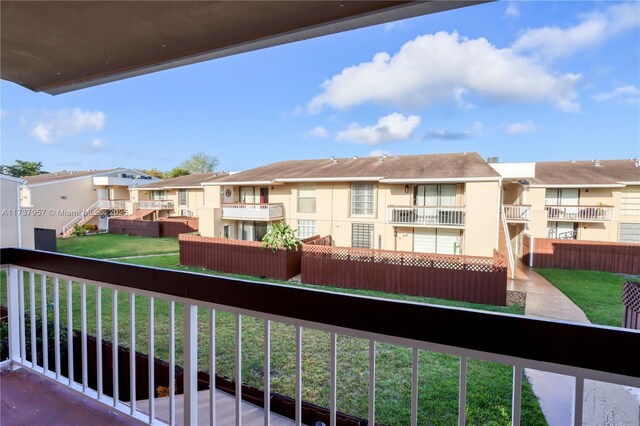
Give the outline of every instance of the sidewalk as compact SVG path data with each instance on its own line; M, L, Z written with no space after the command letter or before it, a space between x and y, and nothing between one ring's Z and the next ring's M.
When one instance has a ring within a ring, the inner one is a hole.
M583 323L590 323L584 312L559 290L539 274L516 259L514 280L508 279L508 290L525 291L526 297L525 316ZM637 401L623 386L586 380L584 392L584 407L583 424L591 424L590 419L602 424L635 424L638 420L639 407ZM549 426L564 426L572 423L573 397L575 378L553 373L530 369L525 369L525 374L531 384Z

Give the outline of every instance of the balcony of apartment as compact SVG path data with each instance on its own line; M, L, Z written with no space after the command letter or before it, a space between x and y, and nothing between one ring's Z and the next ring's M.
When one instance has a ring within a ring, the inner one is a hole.
M130 201L125 199L115 200L106 200L102 199L104 200L98 200L98 205L97 207L102 210L112 210L119 209L117 210L126 209L126 204Z
M462 228L465 224L465 220L466 210L464 206L389 206L387 210L387 223L393 225L405 225L415 227L443 227Z
M174 205L172 200L141 200L138 204L139 209L144 210L170 210L174 209Z
M580 222L605 222L613 220L613 206L597 205L546 205L545 209L547 213L547 219L555 221Z
M289 378L294 388L288 398L289 416L298 424L310 424L308 405L302 398L305 366L303 335L323 332L328 342L327 361L327 407L321 407L325 424L335 425L343 414L337 410L339 398L349 397L337 391L339 372L348 373L354 362L339 342L346 337L361 339L369 352L368 402L368 424L376 424L376 389L383 385L376 378L376 365L386 362L377 352L381 345L396 345L409 350L409 358L403 361L412 378L406 384L410 397L411 424L417 424L418 414L424 410L424 395L418 395L420 372L430 367L419 354L427 351L454 357L459 361L458 424L466 424L468 388L478 385L468 378L467 363L479 360L511 366L512 383L511 410L505 414L515 426L521 423L524 368L547 371L575 378L572 424L583 425L584 380L595 380L627 386L639 386L637 356L633 350L610 351L593 348L636 348L637 331L504 314L368 297L125 264L38 251L2 248L1 257L7 278L1 299L7 306L7 359L1 367L15 370L2 378L3 409L6 415L28 415L39 420L46 410L68 419L93 418L93 424L108 424L119 418L119 424L209 424L211 416L219 421L210 424L292 424L291 420L273 415L278 409L272 389L272 337L283 324L290 326L296 364ZM243 351L255 351L243 337L243 323L262 323L258 338L264 364L260 366L260 392L248 392L242 376ZM217 376L216 356L224 345L216 339L216 328L226 321L234 343L227 351L235 373L228 379ZM162 355L166 361L159 370L150 360ZM5 398L20 401L20 407L3 405ZM37 317L37 312L49 312L47 321ZM129 349L119 347L118 339L126 339ZM164 387L162 397L148 390ZM101 346L103 336L116 336ZM331 309L306 309L313 306L331 306ZM202 357L211 361L203 368ZM124 302L112 305L114 297Z
M503 204L503 213L505 218L507 222L522 223L527 222L531 220L531 205L507 204Z
M282 203L226 203L222 205L222 219L240 220L271 221L284 219L284 207Z

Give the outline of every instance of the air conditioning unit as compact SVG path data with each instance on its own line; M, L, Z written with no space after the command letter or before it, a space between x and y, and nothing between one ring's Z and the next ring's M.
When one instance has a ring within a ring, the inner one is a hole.
M186 209L182 209L181 212L181 216L189 217L193 216L193 215L192 211Z

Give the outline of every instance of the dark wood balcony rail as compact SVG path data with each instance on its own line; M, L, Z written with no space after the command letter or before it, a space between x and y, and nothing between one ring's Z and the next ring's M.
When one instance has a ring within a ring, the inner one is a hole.
M143 291L205 303L209 303L291 319L339 332L351 330L377 335L375 339L399 342L405 339L427 343L436 348L440 345L449 352L485 358L510 364L518 364L520 359L533 368L559 366L569 374L640 387L640 366L637 351L631 349L640 347L640 331L558 321L535 319L520 316L449 307L380 299L268 283L250 282L237 279L153 268L32 250L3 247L0 252L2 265L13 265L85 280L119 286L135 291Z

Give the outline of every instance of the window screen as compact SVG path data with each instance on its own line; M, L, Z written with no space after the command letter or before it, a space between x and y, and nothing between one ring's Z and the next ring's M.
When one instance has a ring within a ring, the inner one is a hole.
M352 185L352 200L351 213L354 215L374 215L374 185L369 183L357 183Z
M372 248L373 240L374 224L352 223L352 247L359 248Z
M298 213L316 213L316 188L315 184L300 184L298 190Z

